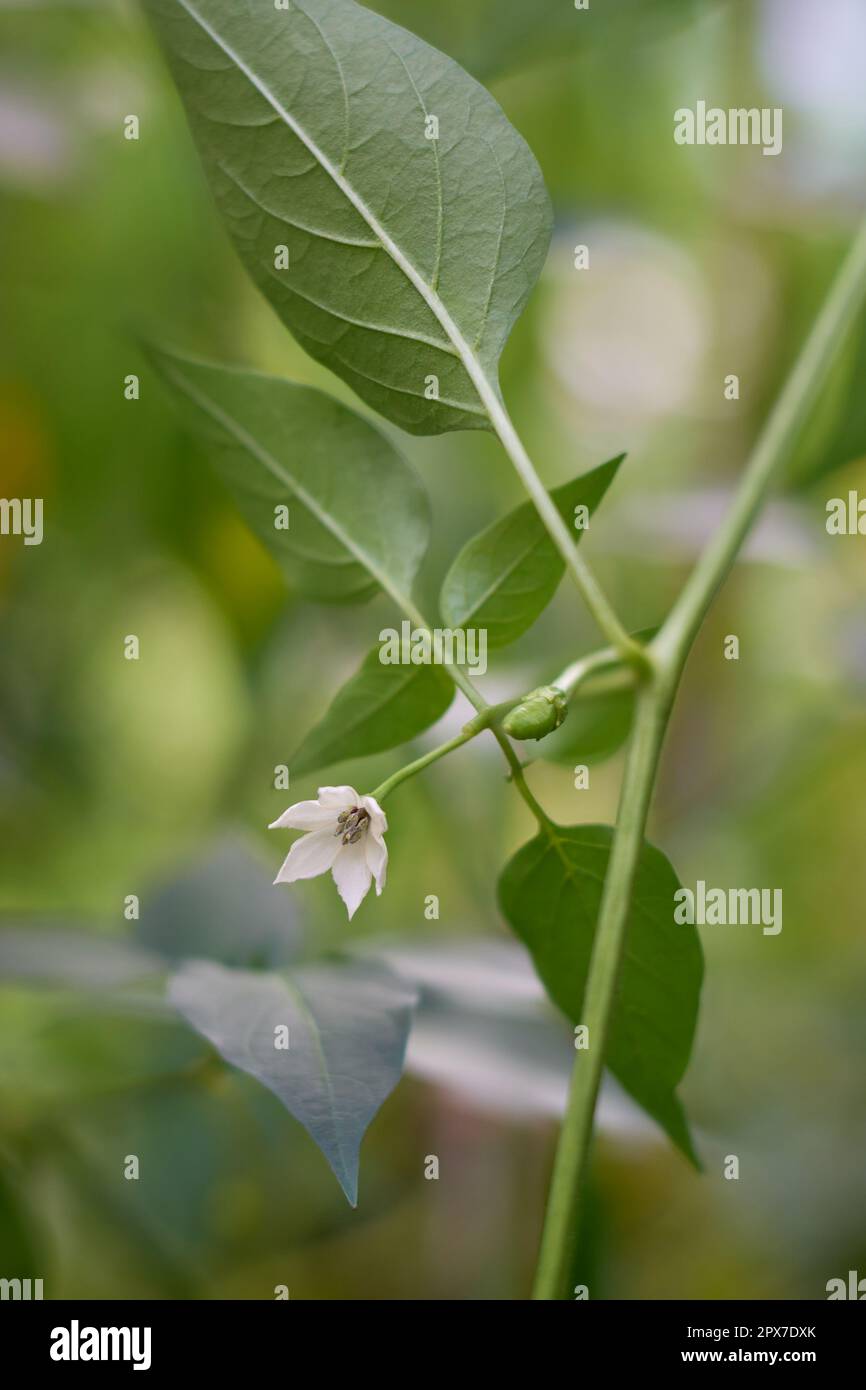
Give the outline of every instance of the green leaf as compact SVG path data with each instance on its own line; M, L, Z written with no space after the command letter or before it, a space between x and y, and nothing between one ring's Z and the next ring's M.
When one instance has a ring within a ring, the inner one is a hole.
M458 554L443 582L439 605L447 626L486 628L488 646L499 647L513 641L531 626L555 593L564 571L564 563L532 503L525 503L472 538ZM591 517L614 478L624 456L620 456L551 491L551 496L564 520L573 523L575 506L586 505ZM583 532L576 529L574 541L579 542Z
M294 0L287 11L267 0L144 0L180 92L215 199L248 271L303 347L342 378L371 406L408 431L425 434L489 424L479 391L493 399L501 350L536 281L548 249L551 221L549 201L536 160L491 96L451 60L408 32L350 0ZM288 249L288 268L281 268L278 246Z
M360 1142L370 1122L401 1076L412 1011L417 1000L417 990L380 963L363 961L310 965L285 974L258 973L228 968L212 962L190 961L169 982L169 1000L196 1031L205 1037L230 1064L244 1071L270 1089L309 1133L326 1157L351 1205L356 1206ZM288 1048L276 1047L278 1029L288 1027Z
M308 597L337 603L365 598L381 587L403 606L428 543L430 527L429 502L421 484L384 435L353 411L317 390L259 373L215 366L150 348L151 359L183 404L188 423L203 443L207 456L234 496L247 521L293 583ZM288 506L288 529L277 527L279 506Z
M694 1036L703 970L701 945L695 927L674 923L674 895L679 887L676 873L662 852L645 843L636 874L626 946L612 1022L606 1063L621 1084L658 1123L691 1161L698 1165L688 1126L675 1090L688 1064ZM500 877L499 896L502 911L531 954L538 973L551 998L575 1025L582 1022L585 987L614 831L604 825L545 828L513 857Z
M382 664L377 646L367 656L359 669L339 691L320 722L311 730L290 762L292 774L299 775L348 759L364 756L403 744L425 730L445 713L454 695L454 685L440 666L424 665Z
M587 693L571 701L567 718L562 727L549 737L539 749L539 756L550 761L571 766L577 764L591 765L611 757L627 740L632 725L634 713L634 689L625 689L594 695Z

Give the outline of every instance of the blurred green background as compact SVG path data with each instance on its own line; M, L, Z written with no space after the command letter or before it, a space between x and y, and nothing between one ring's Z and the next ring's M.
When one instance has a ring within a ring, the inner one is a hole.
M382 598L362 609L313 608L292 595L204 466L134 344L142 331L217 360L247 362L352 396L298 349L242 274L210 202L176 96L134 3L0 3L0 495L45 498L44 544L0 538L0 916L17 944L0 961L0 1275L44 1277L46 1297L269 1298L281 1283L297 1298L524 1298L528 1294L570 1048L569 1028L545 1009L520 949L510 943L495 906L495 874L533 827L483 740L394 793L387 894L365 902L350 927L329 879L278 890L268 886L289 842L264 829L289 800L315 794L316 778L275 792L272 777L394 614ZM629 456L585 546L630 629L657 625L715 520L860 215L866 169L866 10L855 0L594 0L584 15L562 0L394 0L377 7L450 52L486 81L538 156L556 207L556 233L545 276L505 355L503 385L513 416L550 485L624 450ZM866 483L865 447L848 426L866 391L866 353L850 347L793 462L786 494L772 503L699 639L677 706L651 829L687 884L782 887L785 928L774 938L753 927L702 928L708 967L695 1056L682 1090L708 1170L698 1177L621 1095L605 1094L588 1216L575 1270L595 1298L823 1298L827 1279L866 1268L866 950L862 906L866 889L866 646L862 540L826 536L825 501ZM407 1076L375 1120L362 1149L360 1208L352 1212L314 1145L273 1097L247 1078L206 1064L206 1048L146 997L111 989L114 954L134 937L137 949L275 961L370 942L427 985ZM520 498L515 478L491 437L399 438L432 495L436 532L422 580L431 608L445 567L465 539ZM546 680L597 640L575 594L564 587L535 630L497 659L481 686L495 700ZM681 148L673 142L673 111L702 98L717 106L783 106L785 150ZM619 754L593 761L590 790L575 792L570 767L539 759L528 774L534 791L561 821L613 821L621 763ZM42 985L21 982L24 933L50 927L54 945ZM397 753L334 769L323 780L371 787L405 759ZM456 730L465 715L458 702L419 750ZM142 1181L123 1181L125 1154L141 1156ZM142 660L122 660L125 634L140 636ZM590 271L572 269L575 244L590 245ZM141 400L124 400L123 378L140 373ZM140 894L141 922L125 921L123 900ZM726 634L740 636L740 661L722 659ZM722 1178L726 1154L740 1156L740 1181ZM740 375L740 401L724 400L726 374ZM440 1181L424 1181L425 1155L439 1155ZM424 920L427 894L440 895L439 923ZM128 113L140 116L141 139L122 138ZM81 988L52 987L64 972Z

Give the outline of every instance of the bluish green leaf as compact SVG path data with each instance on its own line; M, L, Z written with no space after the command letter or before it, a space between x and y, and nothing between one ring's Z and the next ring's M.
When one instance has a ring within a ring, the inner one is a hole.
M543 265L550 236L550 203L535 159L491 96L448 57L352 0L294 0L287 10L263 0L144 0L180 93L215 198L247 270L305 349L348 382L367 403L407 430L424 434L488 425L483 394L495 395L499 355Z
M703 969L702 951L695 927L674 922L674 894L680 886L675 872L663 853L645 843L636 874L625 948L606 1061L618 1081L657 1122L692 1162L698 1162L676 1089L688 1064L695 1030ZM503 913L529 951L550 997L575 1025L581 1023L587 975L613 836L611 828L597 825L545 828L515 855L502 873L498 892Z
M429 502L421 484L384 435L354 412L320 391L259 373L209 365L167 352L151 350L152 359L183 405L186 418L202 442L210 461L230 489L247 521L299 590L310 598L339 602L363 598L381 588L403 606L426 548L430 531Z
M440 666L430 665L382 664L377 646L367 656L359 669L337 694L320 722L311 730L290 762L292 774L300 775L347 759L364 756L396 747L415 737L444 714L454 695L454 685Z
M327 1159L350 1203L356 1206L360 1142L370 1122L400 1078L417 990L377 962L351 961L311 965L281 975L230 969L212 962L191 961L184 966L169 981L169 999L193 1028L207 1039L228 1062L251 1075L276 1094L292 1115L306 1128ZM288 1048L277 1047L281 1028L288 1028Z
M554 595L564 571L564 563L532 503L525 503L475 536L460 551L443 582L440 603L443 619L449 627L474 627L487 630L488 645L498 647L513 641L529 628ZM613 480L624 456L620 456L551 491L551 496L564 519L572 525L576 506L585 505L591 518ZM573 539L578 543L584 531L576 528Z

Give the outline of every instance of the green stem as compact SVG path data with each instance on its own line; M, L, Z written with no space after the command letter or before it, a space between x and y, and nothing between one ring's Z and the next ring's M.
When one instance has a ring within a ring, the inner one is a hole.
M558 1143L533 1294L535 1299L552 1300L564 1297L576 1238L580 1203L583 1195L583 1177L610 1026L614 994L621 961L634 876L642 846L651 793L667 719L667 711L659 703L656 690L648 687L639 694L634 730L623 779L616 832L605 882L588 979L582 1020L588 1027L589 1048L580 1053L573 1069L566 1112Z
M460 747L482 732L483 725L474 728L472 720L456 737L440 745L397 771L378 786L371 794L380 804L390 792L404 781L414 776L432 763Z
M493 732L509 764L510 770L510 779L518 792L540 825L552 827L553 823L551 819L543 809L530 790L526 781L521 762L505 735L500 730L493 728Z
M594 1115L628 922L632 889L663 741L675 693L695 635L760 508L768 488L827 379L837 351L866 297L866 222L853 243L796 362L791 375L758 440L726 520L703 553L670 616L650 648L655 672L638 694L635 721L624 774L616 829L606 878L584 1000L584 1019L589 1031L589 1048L576 1059L554 1167L534 1291L535 1298L549 1300L567 1297L567 1277L575 1244Z
M578 689L586 680L608 670L615 670L623 665L620 653L615 648L606 648L579 659L564 670L551 684L561 690L569 701L573 697ZM631 684L634 680L634 672L630 669L627 673Z

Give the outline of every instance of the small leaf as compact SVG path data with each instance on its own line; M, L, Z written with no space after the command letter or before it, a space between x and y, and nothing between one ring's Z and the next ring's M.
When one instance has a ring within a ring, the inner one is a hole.
M570 703L568 717L564 725L546 740L539 750L539 756L551 761L570 766L604 761L618 751L628 738L634 716L634 690L624 689L596 695L584 694Z
M496 398L498 358L544 263L552 225L549 200L537 162L492 97L453 61L403 29L351 0L294 0L287 10L265 0L146 0L146 8L171 66L212 191L245 267L305 350L344 379L368 404L408 431L424 434L489 425L479 391Z
M532 503L525 503L472 538L459 553L444 580L440 600L442 616L449 627L475 627L487 630L488 645L498 647L515 640L532 625L554 595L564 571L564 563ZM624 456L620 456L553 490L550 495L563 518L572 525L576 506L585 505L591 517L614 478ZM578 543L584 531L576 529L573 536Z
M695 927L674 922L674 895L680 885L671 864L661 852L645 843L636 874L625 949L606 1062L620 1083L657 1122L690 1160L698 1165L688 1126L675 1090L685 1071L693 1043L703 970L701 945ZM498 894L503 913L528 949L550 997L575 1025L583 1022L584 993L614 831L599 825L545 828L513 857L501 875Z
M286 974L258 973L232 969L210 962L190 961L169 982L169 1000L197 1032L204 1036L231 1065L241 1068L271 1090L310 1134L326 1157L351 1205L356 1205L360 1143L366 1128L401 1076L416 989L380 963L363 961L309 965ZM288 1028L288 1048L276 1046L281 1028Z
M292 774L299 775L348 759L383 751L407 742L427 728L445 713L454 695L454 685L440 666L426 665L382 664L378 646L368 654L358 671L339 691L320 722L311 730L290 762Z
M250 526L304 595L321 600L342 602L368 597L380 587L403 606L428 543L430 526L429 503L421 484L381 432L348 408L319 391L262 374L201 363L171 353L149 349L152 360L185 407L186 419L204 444L209 460L228 486Z

